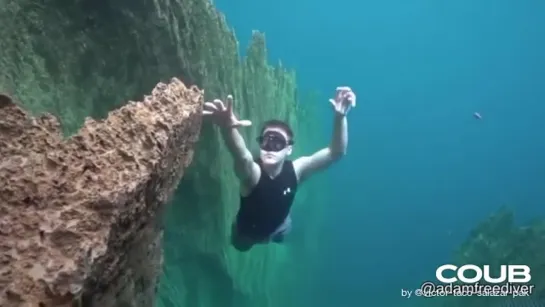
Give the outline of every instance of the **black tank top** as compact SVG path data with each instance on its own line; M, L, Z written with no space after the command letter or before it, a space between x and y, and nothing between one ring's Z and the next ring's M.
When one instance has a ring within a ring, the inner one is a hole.
M240 208L237 217L237 225L238 231L247 236L262 239L269 236L282 224L289 214L297 189L297 179L292 161L285 160L281 172L273 179L268 176L262 166L261 160L257 158L256 162L259 166L261 170L261 175L258 182L249 195L240 199Z

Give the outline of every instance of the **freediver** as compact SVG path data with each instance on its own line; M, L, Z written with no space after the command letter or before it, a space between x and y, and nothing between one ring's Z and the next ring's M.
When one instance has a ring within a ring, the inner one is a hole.
M334 112L334 123L332 139L330 145L309 156L300 157L292 161L288 158L292 152L294 144L294 133L287 123L279 120L269 120L263 125L260 135L257 139L260 149L259 158L255 159L249 151L243 138L237 130L238 128L252 126L251 120L239 120L233 112L233 97L229 95L225 103L218 99L204 104L203 115L212 119L214 123L220 127L222 136L234 160L235 172L240 182L240 206L232 228L231 243L239 251L248 251L256 244L265 244L271 242L283 242L285 236L291 229L291 223L290 211L299 185L315 173L328 167L345 155L347 146L347 115L351 108L356 106L356 94L348 87L337 87L335 98L330 99Z

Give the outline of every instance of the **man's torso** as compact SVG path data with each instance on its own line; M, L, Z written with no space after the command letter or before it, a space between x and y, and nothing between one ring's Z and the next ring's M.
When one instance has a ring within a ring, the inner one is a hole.
M297 178L292 161L285 161L282 170L279 175L274 178L270 178L263 169L261 162L257 159L256 163L260 166L261 174L257 184L247 196L241 196L240 203L240 208L237 217L237 230L244 235L259 238L265 238L272 234L277 228L281 226L288 216L297 190Z

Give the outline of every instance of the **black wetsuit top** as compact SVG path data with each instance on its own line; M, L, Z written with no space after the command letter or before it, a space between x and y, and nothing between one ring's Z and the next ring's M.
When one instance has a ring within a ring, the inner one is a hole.
M289 214L297 189L297 179L292 161L285 161L281 172L273 179L268 176L262 166L261 160L257 158L256 162L259 166L261 170L261 175L258 182L249 195L240 199L240 208L237 215L237 228L238 232L248 237L259 239L264 239L269 237L282 224Z

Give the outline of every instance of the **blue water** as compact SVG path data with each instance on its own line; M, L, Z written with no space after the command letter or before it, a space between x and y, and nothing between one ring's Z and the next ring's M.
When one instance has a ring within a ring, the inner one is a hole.
M235 30L242 46L246 45L253 29L266 32L271 60L281 59L285 65L297 69L301 88L321 91L323 95L323 121L331 122L328 99L337 85L350 85L358 94L358 106L349 114L350 140L348 156L329 172L336 201L329 206L327 249L322 256L328 259L315 286L315 301L309 301L307 306L401 306L400 289L414 287L433 276L436 266L450 260L453 251L477 223L504 204L513 207L520 221L545 213L545 136L545 1L484 0L480 1L402 0L369 1L343 0L332 1L290 0L261 1L249 0L218 0L217 4ZM473 112L481 112L482 120L473 119ZM329 135L324 135L324 146L329 140Z

